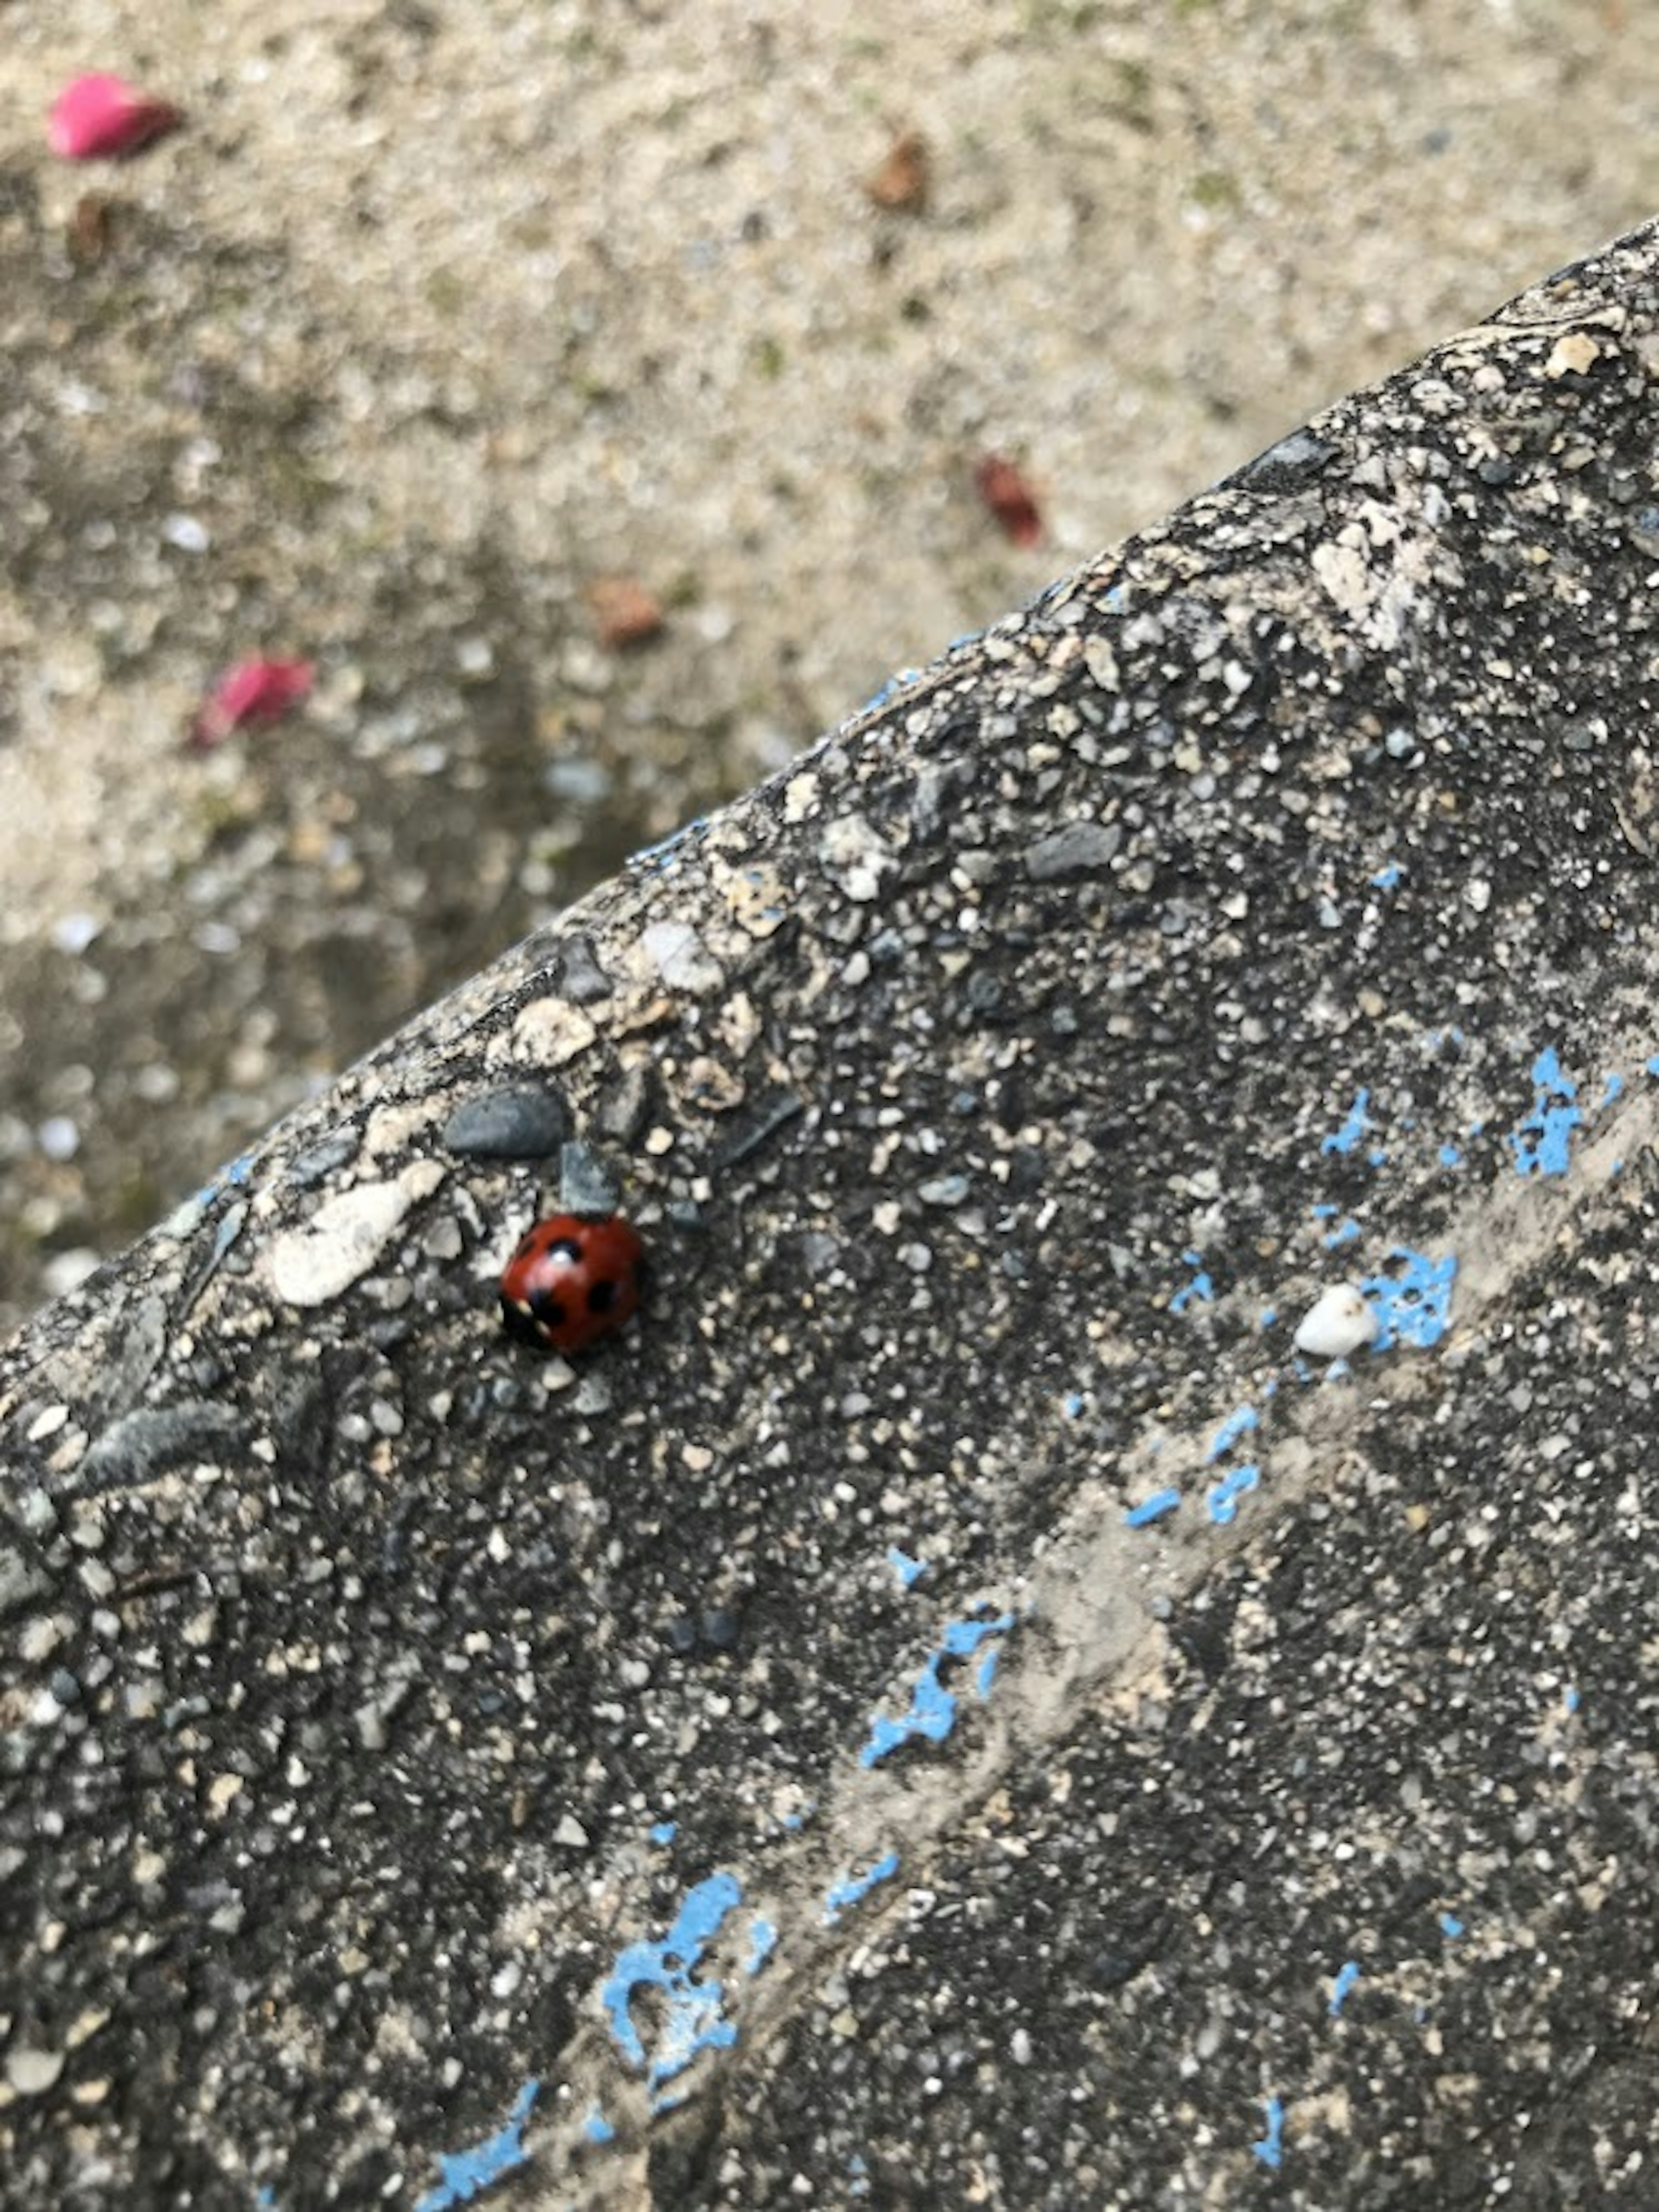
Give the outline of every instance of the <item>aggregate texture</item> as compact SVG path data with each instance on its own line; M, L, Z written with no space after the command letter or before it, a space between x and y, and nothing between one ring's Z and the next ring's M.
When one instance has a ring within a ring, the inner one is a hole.
M1654 1469L1659 1018L1654 1014L1659 228L1555 275L936 662L750 795L654 850L388 1042L0 1353L4 1644L0 2197L16 2206L757 2206L802 2203L1536 2208L1650 2200L1656 2129ZM558 1182L552 1143L572 1173L616 1170L654 1267L639 1320L577 1366L508 1341L494 1308L500 1267ZM1373 1340L1330 1366L1294 1353L1300 1317L1345 1279L1364 1296Z
M1376 0L9 0L0 13L0 1333L132 1241L297 1101L646 845L777 768L876 687L1212 482L1334 397L1376 380L1553 264L1659 206L1659 45L1630 0L1501 0L1467 8ZM126 163L70 164L48 150L46 112L73 75L115 69L184 110L182 128ZM257 652L316 664L304 709L204 755L181 738L220 672ZM987 455L1017 464L1036 495L1041 542L1010 539L975 489ZM619 590L655 599L654 635L606 615ZM877 190L907 143L911 188Z

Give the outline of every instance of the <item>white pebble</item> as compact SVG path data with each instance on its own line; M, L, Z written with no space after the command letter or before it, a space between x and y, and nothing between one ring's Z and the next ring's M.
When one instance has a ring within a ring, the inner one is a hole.
M1294 1336L1295 1348L1313 1358L1333 1359L1345 1358L1375 1339L1378 1327L1376 1316L1358 1289L1351 1285L1340 1285L1325 1291L1304 1318Z

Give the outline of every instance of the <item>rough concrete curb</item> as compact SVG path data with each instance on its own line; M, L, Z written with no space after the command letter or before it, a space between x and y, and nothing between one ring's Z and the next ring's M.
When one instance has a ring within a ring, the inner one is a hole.
M1652 226L1551 280L937 664L751 797L659 849L390 1042L0 1358L6 1664L4 2197L14 2204L514 2203L1483 2204L1638 2201L1654 2123L1652 1286L1654 685L1656 243ZM641 1322L575 1370L503 1340L493 1284L554 1170L447 1148L457 1107L526 1082L556 1089L580 1135L618 1159L656 1267ZM1321 1290L1359 1283L1380 1333L1349 1366L1310 1368L1290 1334Z

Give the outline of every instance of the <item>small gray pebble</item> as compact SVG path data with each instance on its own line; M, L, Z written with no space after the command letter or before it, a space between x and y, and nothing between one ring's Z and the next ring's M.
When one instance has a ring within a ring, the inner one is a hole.
M1119 848L1122 837L1119 825L1076 822L1028 847L1024 857L1027 872L1033 880L1043 882L1105 867Z
M620 1196L620 1181L614 1169L593 1147L579 1139L563 1144L560 1157L560 1206L563 1211L586 1217L605 1217L616 1212Z
M568 1115L562 1099L544 1086L527 1085L504 1087L465 1102L452 1115L445 1127L443 1140L449 1151L478 1158L530 1158L547 1157L560 1148L568 1133Z
M558 984L562 995L574 1004L585 1004L610 996L613 986L599 963L590 939L578 935L567 941L561 948L557 958Z

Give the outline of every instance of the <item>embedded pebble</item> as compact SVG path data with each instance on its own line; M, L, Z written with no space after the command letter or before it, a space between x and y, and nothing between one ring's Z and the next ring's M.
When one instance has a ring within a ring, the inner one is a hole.
M575 1005L582 1005L611 996L613 986L599 963L591 940L585 936L576 936L567 941L559 953L557 966L558 982L564 997Z
M320 1305L340 1295L371 1269L394 1237L413 1203L430 1194L443 1180L444 1170L433 1161L416 1162L395 1180L356 1186L325 1202L303 1226L275 1237L264 1255L264 1266L273 1292L287 1305L303 1308Z
M1327 1359L1342 1358L1372 1341L1377 1334L1377 1316L1359 1290L1350 1284L1328 1289L1308 1312L1294 1334L1294 1347L1311 1358Z
M185 1461L210 1461L242 1444L246 1424L234 1410L219 1403L186 1401L167 1407L140 1408L121 1418L97 1438L82 1459L76 1474L78 1482L102 1488L139 1484Z
M707 953L699 935L689 924L680 921L666 920L649 924L641 933L641 946L669 988L697 995L716 988L723 980L722 969Z
M26 2045L15 2046L6 2054L6 2081L15 2094L24 2096L40 2095L54 2087L61 2075L65 2061L64 2052L45 2051Z
M1074 823L1051 835L1036 841L1025 849L1024 860L1028 875L1036 882L1048 881L1104 867L1119 850L1122 832L1116 823Z
M445 1127L442 1139L447 1149L465 1156L481 1158L531 1158L548 1156L558 1150L568 1132L568 1116L562 1099L550 1089L536 1085L507 1085L465 1102L453 1111Z
M562 1211L586 1217L605 1217L617 1210L620 1197L620 1179L611 1164L590 1145L578 1139L565 1143L561 1149L559 1202Z

